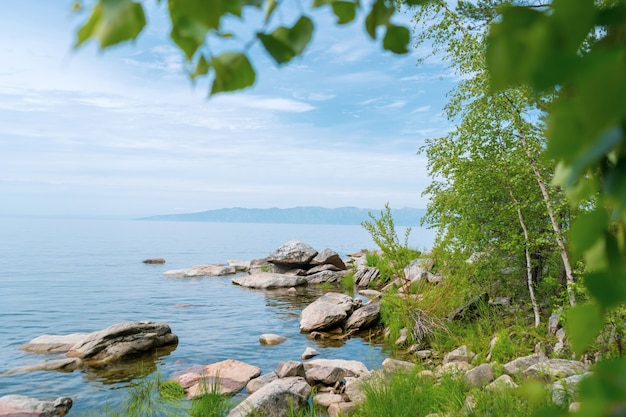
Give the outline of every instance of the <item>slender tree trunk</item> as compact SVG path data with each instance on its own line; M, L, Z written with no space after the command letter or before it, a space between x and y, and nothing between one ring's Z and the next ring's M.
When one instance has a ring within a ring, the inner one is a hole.
M538 306L534 291L532 267L530 254L528 246L529 246L529 236L528 232L521 210L517 201L514 197L510 188L509 189L509 193L511 197L517 206L517 212L519 221L524 233L525 243L526 270L527 274L527 283L530 297L533 309L534 316L535 322L535 327L539 327L540 323L540 315Z
M574 279L571 265L565 244L564 242L561 228L558 222L543 178L537 166L536 161L530 150L524 135L520 130L518 136L519 137L525 150L534 174L542 193L543 199L547 209L552 225L556 241L560 249L560 253L566 274L566 280L568 297L570 305L574 306L576 302L574 291Z
M515 204L519 222L524 234L525 246L524 250L525 252L526 268L527 284L534 315L535 327L539 327L540 323L540 316L539 309L534 290L532 267L531 258L529 248L530 242L530 238L521 209L519 202L514 196L512 188L510 184L508 184L508 190L510 198ZM506 163L504 147L500 142L500 146L502 154L502 158L507 176L509 176L509 172Z
M573 272L563 237L562 231L555 214L545 182L537 166L536 160L531 151L525 136L522 130L518 128L518 136L523 146L536 179L541 191L551 222L556 242L560 250L560 254L566 274L566 288L570 305L574 306L576 302L574 290L574 279ZM515 126L519 123L520 115L516 105L508 95L504 94L505 98L513 108L515 112L510 112Z

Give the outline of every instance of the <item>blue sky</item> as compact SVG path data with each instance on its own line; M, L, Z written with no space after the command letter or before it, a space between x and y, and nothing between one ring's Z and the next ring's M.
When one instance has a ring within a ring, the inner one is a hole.
M134 216L198 211L229 207L353 206L378 209L388 202L393 207L425 207L427 201L420 195L428 182L425 156L415 154L426 138L444 135L451 125L440 112L456 79L439 60L432 58L418 67L415 61L429 51L416 49L402 58L383 51L379 44L369 41L360 23L337 29L328 9L315 11L316 33L304 56L279 68L264 55L257 44L252 48L253 64L257 72L257 85L240 93L220 95L207 100L208 80L201 80L194 85L188 79L183 57L167 38L169 29L163 5L148 0L149 27L134 43L101 52L91 43L76 51L72 49L76 29L85 17L71 13L72 1L22 0L0 2L0 194L4 203L0 207L0 215L108 216ZM242 40L248 40L252 25L231 24ZM277 16L276 23L293 24L287 9ZM410 15L399 17L408 23Z

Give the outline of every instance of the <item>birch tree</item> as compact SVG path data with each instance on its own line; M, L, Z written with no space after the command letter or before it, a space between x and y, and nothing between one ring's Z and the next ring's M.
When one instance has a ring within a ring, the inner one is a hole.
M476 4L460 2L458 10L451 10L445 1L436 0L417 10L416 21L419 45L432 45L435 52L440 53L461 81L451 93L449 102L445 108L446 116L456 124L456 128L445 137L428 140L422 150L428 155L430 174L436 179L425 191L431 198L426 221L439 227L439 244L443 247L468 251L481 251L495 246L509 250L492 252L504 257L521 250L524 254L529 294L537 322L537 307L532 285L540 276L533 277L530 258L547 259L555 249L560 255L568 301L572 305L576 302L573 290L574 277L562 231L562 224L569 225L569 213L563 203L565 199L559 190L549 185L553 163L542 158L545 148L542 117L546 100L533 97L528 90L520 87L495 94L491 93L485 60L486 42L490 20L496 17L498 0L481 1ZM504 209L507 198L513 204L508 211ZM488 184L500 184L500 190L492 190ZM480 161L485 159L492 161L491 168ZM519 220L511 224L512 218Z

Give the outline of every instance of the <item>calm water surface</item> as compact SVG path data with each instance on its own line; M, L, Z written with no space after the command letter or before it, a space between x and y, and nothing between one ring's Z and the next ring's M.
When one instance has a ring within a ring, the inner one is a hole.
M164 376L197 364L206 364L231 358L259 366L264 374L274 369L280 360L298 360L306 347L310 346L320 351L323 358L357 359L371 368L379 367L385 356L380 347L356 337L339 346L323 346L299 334L298 317L301 309L321 294L321 290L303 289L298 297L287 296L281 291L267 292L243 289L231 283L232 277L192 279L173 279L162 276L166 270L184 268L203 263L224 263L229 259L252 259L264 257L290 239L300 239L319 250L329 247L343 255L362 248L374 247L369 235L359 226L244 224L0 218L0 395L20 394L43 398L69 396L75 399L72 414L119 403L132 380L157 372ZM119 372L94 372L76 371L69 373L43 371L2 375L5 371L35 364L61 356L32 354L20 350L19 346L40 335L96 331L119 322L142 320L168 322L180 342L174 351L149 359L141 368ZM289 337L286 343L272 347L260 347L257 337L264 333L276 333ZM414 228L411 245L420 248L430 247L433 236L431 231ZM140 261L150 257L164 257L168 262L164 265L145 265Z

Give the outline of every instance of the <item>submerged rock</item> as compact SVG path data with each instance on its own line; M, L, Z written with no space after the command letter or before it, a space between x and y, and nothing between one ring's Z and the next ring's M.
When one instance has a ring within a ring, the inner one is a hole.
M64 358L58 359L45 361L41 363L29 366L19 368L8 371L3 374L7 375L24 372L45 371L50 371L71 372L79 368L83 365L83 360L76 358Z
M266 346L272 346L280 344L287 340L287 338L286 337L274 334L263 334L259 337L259 341L261 345Z
M142 261L143 263L148 264L165 264L166 262L167 261L163 258L150 258Z

